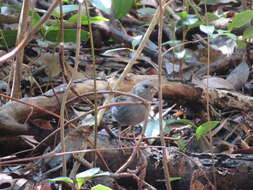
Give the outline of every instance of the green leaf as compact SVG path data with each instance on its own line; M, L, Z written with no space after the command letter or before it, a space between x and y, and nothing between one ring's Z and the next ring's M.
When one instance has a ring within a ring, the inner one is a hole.
M54 42L60 42L60 30L56 29L58 30L50 30L46 32L45 37L48 40ZM64 29L64 42L75 42L76 40L76 30L74 29ZM89 33L85 31L81 31L81 40L87 40L89 35Z
M78 188L81 189L81 187L85 184L88 179L91 179L89 178L77 178L76 181Z
M183 42L180 40L170 40L168 41L163 43L162 45L167 45L174 46Z
M92 168L90 169L89 169L83 172L77 174L76 177L77 184L80 189L83 185L84 184L85 184L87 180L95 176L100 170L100 168Z
M142 35L138 35L134 37L133 38L133 39L131 43L132 43L132 49L135 49L136 46L139 45L143 37Z
M226 30L216 30L217 33L211 35L209 36L213 38L213 39L219 36L226 36L234 40L235 42L237 40L237 36L234 34L230 32L232 31Z
M0 8L5 7L12 8L18 11L21 11L21 8L15 5L10 5L6 3L0 2Z
M97 17L90 17L90 23L96 23L94 22L104 21L108 22L109 20L103 17L95 16ZM72 16L68 19L69 22L76 23L77 21L78 15L76 14ZM88 20L86 16L81 16L81 21L83 25L87 25L88 24Z
M249 26L251 27L246 28L244 32L243 33L243 40L245 40L253 37L253 26Z
M110 15L111 13L111 9L112 1L110 0L90 0L93 5L94 6L98 9Z
M74 11L77 11L78 9L78 5L63 5L62 7L63 11L63 15L64 14ZM53 14L54 16L59 17L60 15L60 8L58 7L54 9Z
M35 8L34 10L37 12L42 13L46 13L47 11L43 9Z
M185 151L187 150L187 140L183 139L180 139L180 140L176 142L176 143L180 150Z
M169 180L170 182L177 181L183 179L180 177L170 177Z
M95 176L100 170L100 168L93 168L89 169L83 172L77 174L76 177L77 178L87 178Z
M32 26L34 26L39 22L41 18L37 12L32 12L32 21L31 22Z
M200 5L204 4L209 5L214 5L218 4L217 0L201 0Z
M197 139L198 140L199 140L205 135L218 125L221 122L217 121L209 121L211 122L207 122L197 127L195 134Z
M198 18L197 16L192 14L188 14L188 13L184 11L177 14L182 18L177 22L176 27L178 29L183 26L187 26L188 28L188 30L192 28L198 27L201 23L202 25L202 23Z
M219 36L220 35L225 35L229 37L234 40L237 40L237 36L229 31L230 30L217 30Z
M11 47L15 46L16 42L17 30L0 30L0 47L5 47L5 49L7 45L7 47Z
M146 7L145 8L141 8L137 10L137 13L142 16L150 16L154 15L156 10L154 8Z
M200 25L200 27L199 27L201 31L208 35L209 35L213 34L215 27L212 25Z
M104 176L110 176L112 174L109 172L102 172L98 173L94 175L95 177Z
M99 184L100 185L97 185L91 188L91 190L112 190L112 189L103 185Z
M199 22L199 20L196 15L194 15L188 14L187 18L183 20L183 24L186 25L192 25L196 23L198 20Z
M55 177L57 178L49 179L49 181L56 182L60 182L58 181L63 182L70 183L74 183L74 182L71 178L67 177Z
M233 18L232 23L229 23L228 25L228 29L231 30L234 28L238 28L250 22L251 19L252 21L253 17L253 11L251 10L245 10L247 11L243 11L239 13Z
M180 180L183 178L179 177L171 177L168 179L170 182ZM167 180L163 179L159 179L155 181L159 182L164 182Z
M145 133L143 134L147 137L156 137L160 134L160 130L159 121L157 118L156 120L152 119L153 120L149 120L148 124L147 122L147 127ZM163 120L163 127L165 131L166 132L170 132L171 128L169 127L165 127L168 126L170 124L177 123L185 125L192 125L190 126L196 127L196 125L190 121L185 119L178 119L180 120L173 119L169 119L167 120Z
M125 16L130 10L134 4L134 0L112 0L112 4L111 8L115 17L119 19Z
M157 137L160 133L160 131L159 120L155 119L157 120L151 119L153 120L149 120L147 124L146 130L144 134L147 137ZM164 124L163 128L165 125L165 122L163 122L163 126Z
M220 17L215 14L208 12L205 14L205 21L209 22L208 23L216 20L219 19L219 18Z
M247 45L245 41L239 40L236 41L236 42L238 46L238 49L242 49L246 48Z
M202 1L199 5L205 4L208 5L225 4L232 3L236 3L239 1L235 0L202 0Z
M179 17L180 15L181 19L185 19L183 20L187 19L187 18L189 14L185 11L181 11L183 12L179 12L178 15Z
M202 23L203 25L203 22L199 20L198 21L193 24L192 24L188 26L188 30L193 29L191 28L195 28L201 25Z

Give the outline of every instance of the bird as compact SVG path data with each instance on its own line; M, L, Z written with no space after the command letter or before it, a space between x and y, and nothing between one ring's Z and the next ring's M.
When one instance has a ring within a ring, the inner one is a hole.
M124 126L131 125L131 126L136 125L144 121L147 110L148 111L144 104L125 104L124 105L114 106L111 109L112 117L113 121L116 121L120 126ZM153 97L157 92L158 91L154 84L147 80L143 80L135 85L131 91L128 92L131 93L140 97L148 101L152 101ZM121 96L114 97L112 101L113 103L124 102L139 102L141 101L133 97L121 95Z

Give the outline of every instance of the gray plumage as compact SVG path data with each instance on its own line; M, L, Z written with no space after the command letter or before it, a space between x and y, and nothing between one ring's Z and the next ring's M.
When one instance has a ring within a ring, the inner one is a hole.
M121 125L135 125L141 122L145 119L145 115L147 110L145 106L141 104L124 104L126 105L114 106L111 108L113 120L117 122ZM152 101L154 95L157 90L151 82L145 80L136 84L130 92L143 98L149 101ZM119 96L115 98L114 97L113 102L139 102L141 101L137 99L129 96Z

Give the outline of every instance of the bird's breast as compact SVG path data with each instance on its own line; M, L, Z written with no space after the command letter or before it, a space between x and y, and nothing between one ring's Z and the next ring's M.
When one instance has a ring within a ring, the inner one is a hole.
M120 106L114 106L112 109L112 115L113 119L122 125L135 125L141 122L145 119L146 109L144 105L122 105Z

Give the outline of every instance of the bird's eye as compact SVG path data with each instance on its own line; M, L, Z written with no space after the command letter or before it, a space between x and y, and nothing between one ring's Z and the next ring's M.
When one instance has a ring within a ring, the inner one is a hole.
M148 85L144 85L144 88L148 88Z

